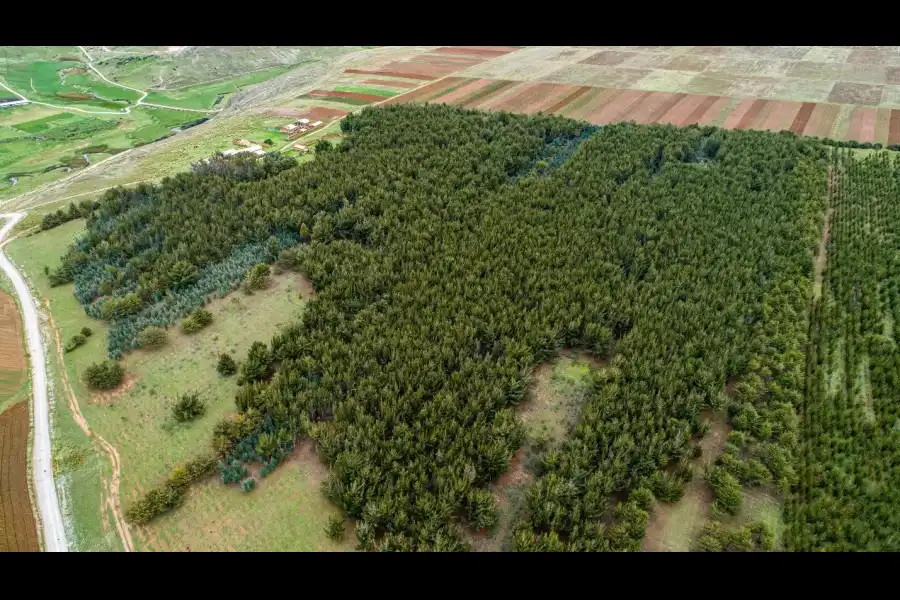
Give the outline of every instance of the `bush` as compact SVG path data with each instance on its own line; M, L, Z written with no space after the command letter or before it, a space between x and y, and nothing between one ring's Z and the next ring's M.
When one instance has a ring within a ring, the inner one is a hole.
M250 294L254 291L265 289L270 283L269 277L271 273L270 267L265 264L257 264L251 269L246 278L243 285L243 289L246 293Z
M111 298L103 304L100 315L101 319L109 321L121 318L139 312L142 306L142 302L140 298L137 294L131 293L119 298Z
M90 337L92 334L92 330L88 327L83 327L81 330L81 335L85 337L86 338Z
M99 390L107 390L115 388L121 384L125 374L123 366L115 361L108 360L101 363L96 363L86 368L83 374L83 381L90 389Z
M249 493L255 489L256 479L252 477L248 477L241 482L241 487L242 491Z
M216 369L219 374L225 376L233 375L237 369L236 363L230 355L223 353L219 357Z
M261 342L253 342L249 351L246 359L242 365L240 375L237 382L239 386L249 382L262 381L268 379L274 371L272 363L272 357L266 345Z
M186 334L190 334L200 330L209 325L212 321L212 313L202 308L198 308L182 320L181 327L182 332Z
M331 540L336 541L342 540L344 535L344 520L342 516L338 515L330 517L325 528L326 537Z
M326 153L332 151L333 147L330 141L326 140L320 140L315 147L315 153Z
M205 413L205 405L196 393L189 393L181 396L172 408L174 418L178 422L185 422L190 421Z
M142 330L138 336L138 341L139 347L147 349L157 349L166 345L168 341L168 337L167 333L163 328L155 326L151 326Z
M215 456L205 454L183 465L177 466L170 474L167 480L160 486L151 490L143 497L126 510L125 517L130 523L139 524L145 524L158 515L179 506L186 493L188 484L199 480L211 473L216 463Z
M743 500L741 487L739 481L723 467L719 466L713 466L707 474L707 480L713 490L715 497L715 503L716 507L729 514L734 515L738 514Z
M71 339L64 347L65 352L69 352L86 343L86 337L80 334L75 334Z

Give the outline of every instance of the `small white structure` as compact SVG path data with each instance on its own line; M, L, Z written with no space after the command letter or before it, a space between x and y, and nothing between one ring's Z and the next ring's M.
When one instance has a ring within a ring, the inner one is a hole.
M310 127L313 128L317 127L321 125L322 125L322 121L317 121L313 123L312 123Z
M309 123L309 119L304 118L297 120L297 123L303 124L307 124Z
M258 143L253 145L245 148L235 149L229 149L222 152L223 156L231 156L236 154L249 152L259 156L264 155L265 152Z
M294 145L294 149L301 153L307 153L309 150L307 146L299 144L295 144L297 145Z

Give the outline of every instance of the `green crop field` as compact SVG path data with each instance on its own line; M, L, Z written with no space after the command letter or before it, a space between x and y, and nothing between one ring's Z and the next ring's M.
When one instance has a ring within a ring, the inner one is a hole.
M351 92L355 93L376 95L389 98L394 96L402 92L389 90L381 87L345 86L338 86L334 88L337 91Z

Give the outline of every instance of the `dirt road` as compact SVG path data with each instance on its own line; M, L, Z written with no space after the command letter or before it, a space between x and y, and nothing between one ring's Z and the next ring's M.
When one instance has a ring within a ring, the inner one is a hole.
M52 468L49 410L45 364L46 359L40 333L36 304L24 279L8 258L0 245L0 267L12 282L22 308L24 325L26 329L32 376L34 445L32 467L38 506L43 532L44 547L47 551L58 552L69 551ZM25 215L24 213L0 214L7 222L0 230L0 242Z

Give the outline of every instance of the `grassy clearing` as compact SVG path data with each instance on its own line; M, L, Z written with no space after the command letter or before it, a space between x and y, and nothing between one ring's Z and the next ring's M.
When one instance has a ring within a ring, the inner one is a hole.
M519 414L526 428L527 441L511 461L509 470L489 486L500 507L500 520L493 531L474 534L467 530L461 531L476 551L494 552L507 550L510 546L510 535L517 516L524 507L526 489L533 480L535 463L546 449L562 441L577 418L578 411L590 387L590 374L592 367L600 367L602 363L582 352L570 350L562 352L557 360L543 364L535 370L533 383L527 398L519 405Z
M161 92L151 92L146 99L146 102L185 108L204 109L211 109L220 104L224 106L221 97L234 93L245 87L259 83L278 76L304 63L287 67L279 67L251 73L226 80L207 84L194 86L175 91Z
M209 448L213 427L220 418L234 411L234 378L221 378L214 369L219 353L228 352L240 362L252 341L271 337L279 327L298 318L306 304L299 291L303 281L295 273L277 276L268 290L248 297L238 292L209 305L215 320L210 327L189 337L169 328L170 345L156 352L137 351L124 359L128 378L125 389L108 394L90 394L78 377L88 365L106 358L106 325L87 317L72 293L72 285L50 288L42 267L54 268L67 245L83 230L84 222L80 219L46 232L14 240L7 248L12 259L25 270L40 294L48 298L64 343L87 325L95 332L86 345L65 355L65 367L84 415L91 427L119 450L122 467L120 493L125 506L166 476L173 466ZM252 532L259 527L270 528L273 534L254 542L259 549L328 548L322 529L330 513L320 493L321 473L307 478L316 485L309 489L300 475L320 469L314 461L297 459L260 484L260 489L248 496L212 480L200 486L202 492L192 493L182 518L180 509L157 526L167 544L195 547L202 531L224 517L238 523L248 510L247 500L260 508L260 525L240 525L226 536L238 536L241 526ZM84 436L63 407L57 420L59 456L75 457L61 469L67 514L71 515L79 548L102 549L118 544L106 510L101 507L101 477L109 477L109 465ZM207 405L206 415L188 425L175 425L171 418L171 403L179 394L197 390ZM310 504L316 507L306 521L297 521L297 511ZM239 536L220 543L243 548ZM300 500L300 505L285 501L285 496ZM62 385L55 386L62 402Z
M711 490L703 479L704 471L711 466L723 450L730 428L722 414L708 412L704 415L711 425L710 430L700 441L702 455L693 461L694 478L685 485L684 494L680 500L674 503L656 502L649 521L643 545L645 551L687 552L692 549L710 514L710 508L714 498Z
M248 494L233 486L224 486L216 477L192 486L184 505L152 522L150 526L139 529L135 540L138 548L145 550L194 551L352 551L355 544L352 525L346 524L344 540L338 543L328 540L323 531L330 516L340 513L338 509L326 500L320 490L327 471L307 444L302 446L272 474L258 482L257 489Z

